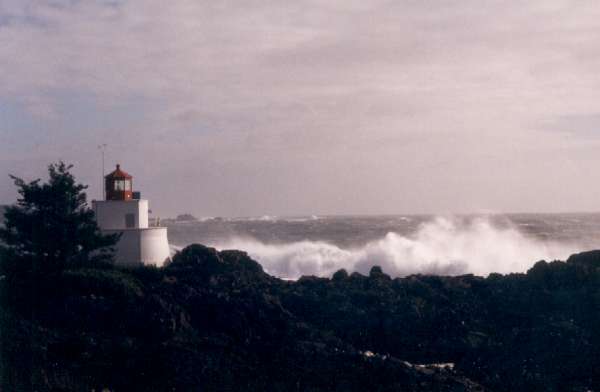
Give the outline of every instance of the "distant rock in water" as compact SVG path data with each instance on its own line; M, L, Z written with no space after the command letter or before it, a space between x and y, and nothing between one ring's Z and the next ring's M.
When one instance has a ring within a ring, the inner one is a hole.
M180 222L194 222L199 220L194 216L193 215L188 213L184 213L176 216L175 221Z
M339 270L330 278L304 277L296 281L284 281L268 275L257 262L241 251L220 251L195 243L178 252L164 268L117 269L109 266L65 270L53 276L36 277L11 272L0 283L3 296L1 323L2 390L162 390L326 391L579 391L600 389L600 301L599 251L573 255L567 262L539 262L525 274L444 277L418 275L393 279L379 267L372 267L368 276Z

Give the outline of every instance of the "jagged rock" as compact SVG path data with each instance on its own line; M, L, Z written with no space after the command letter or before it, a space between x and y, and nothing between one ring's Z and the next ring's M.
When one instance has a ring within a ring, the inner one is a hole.
M593 268L600 268L600 250L592 250L594 251L589 251L571 255L567 260L567 263L570 263L582 266L585 266Z
M370 269L369 276L371 278L390 280L391 278L389 275L385 274L380 266L374 266Z
M341 269L337 271L332 275L332 280L335 281L340 281L348 278L349 275L345 269Z
M331 278L303 277L294 283L271 277L243 251L217 251L199 244L182 249L165 268L114 269L69 269L55 276L25 282L12 275L1 280L0 339L2 390L137 390L358 391L486 391L578 391L600 389L600 295L599 252L588 252L573 256L566 262L537 262L526 274L490 275L487 279L470 275L453 277L421 276L391 279L380 267L373 267L368 276L339 270Z

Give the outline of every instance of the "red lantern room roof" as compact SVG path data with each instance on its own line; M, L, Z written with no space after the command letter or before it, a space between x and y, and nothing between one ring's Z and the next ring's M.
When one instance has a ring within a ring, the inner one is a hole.
M120 169L120 165L118 163L116 166L116 170L112 172L105 176L106 179L132 179L132 176L125 172Z

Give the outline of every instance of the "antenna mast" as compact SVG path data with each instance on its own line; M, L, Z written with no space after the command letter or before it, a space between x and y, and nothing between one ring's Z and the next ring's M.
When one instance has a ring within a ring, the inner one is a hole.
M105 150L107 146L107 144L102 144L98 145L98 150L100 148L102 160L102 169L101 182L102 196L102 200L106 200L105 189L104 179L105 171Z

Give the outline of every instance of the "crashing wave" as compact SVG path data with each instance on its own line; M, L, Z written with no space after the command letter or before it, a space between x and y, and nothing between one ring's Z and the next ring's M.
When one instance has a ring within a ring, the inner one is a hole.
M486 275L493 272L505 273L526 271L535 262L541 259L551 260L564 258L580 248L574 244L547 242L532 238L519 231L515 226L497 227L489 219L482 217L467 221L440 217L422 224L411 236L404 236L394 232L390 232L382 238L357 248L343 248L323 241L302 241L284 244L267 244L250 238L235 238L216 246L220 249L240 249L246 251L264 267L267 272L276 276L293 279L305 275L329 276L340 268L366 273L375 265L381 266L385 272L393 276L403 276L420 273L427 274L456 275L471 273L479 275Z

